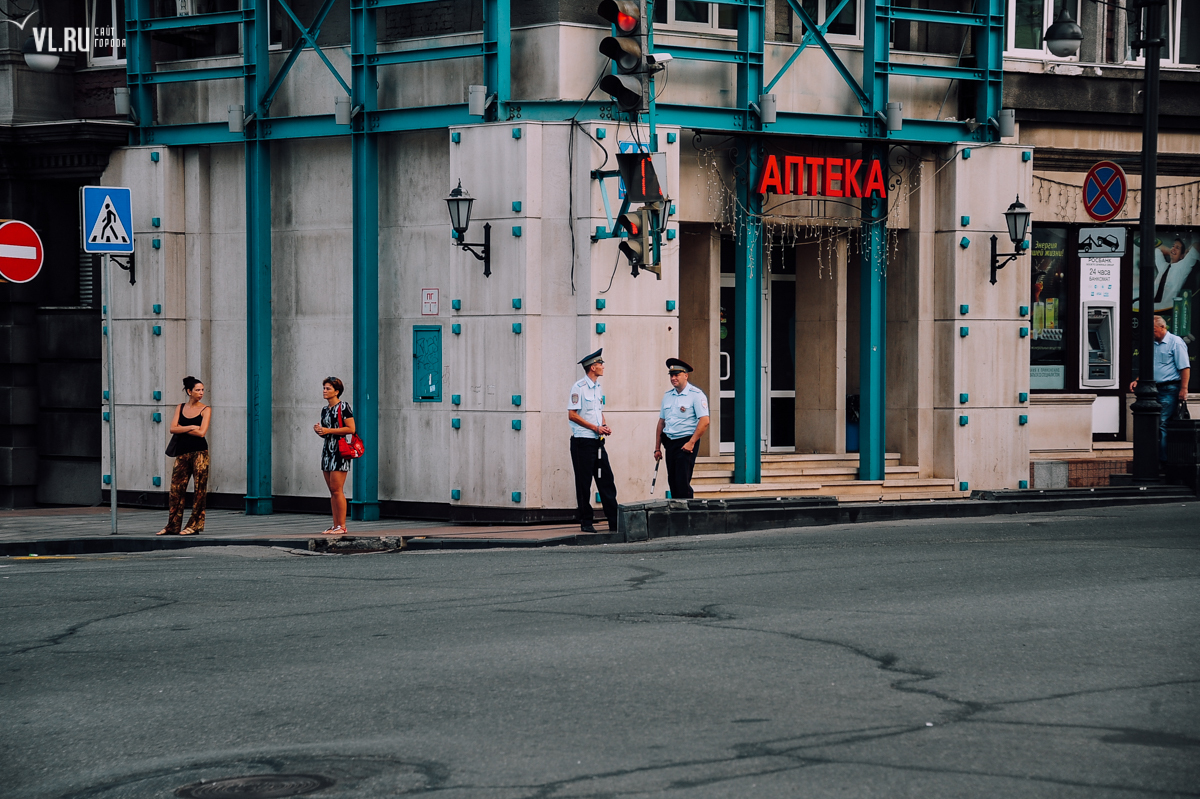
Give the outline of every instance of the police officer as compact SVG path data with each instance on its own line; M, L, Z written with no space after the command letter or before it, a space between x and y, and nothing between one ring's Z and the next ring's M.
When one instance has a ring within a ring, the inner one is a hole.
M666 448L667 475L672 499L692 499L693 493L690 485L696 457L695 447L710 424L710 417L707 398L702 390L689 384L688 377L693 368L680 359L672 358L665 361L672 387L664 394L656 434L655 461L662 459L662 447Z
M587 375L571 386L568 415L572 437L570 448L575 477L577 504L583 533L596 533L593 523L594 515L590 497L591 484L594 477L610 529L615 531L617 523L617 507L615 483L604 444L605 437L611 434L611 429L605 424L603 404L604 397L597 380L605 373L601 348L579 361Z

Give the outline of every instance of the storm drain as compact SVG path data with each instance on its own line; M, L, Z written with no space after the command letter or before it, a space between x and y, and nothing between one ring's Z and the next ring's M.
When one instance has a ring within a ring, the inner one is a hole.
M241 799L279 799L307 794L335 785L335 780L320 775L306 774L263 774L202 781L178 788L174 795L188 799L223 799L227 797Z

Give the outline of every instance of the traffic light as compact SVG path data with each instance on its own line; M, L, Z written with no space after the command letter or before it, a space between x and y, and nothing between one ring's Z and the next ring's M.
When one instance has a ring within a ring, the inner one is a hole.
M638 211L625 213L619 216L616 222L618 230L623 228L629 234L627 239L623 239L619 245L620 252L625 255L631 266L631 274L637 278L640 269L657 273L657 279L661 279L661 268L654 255L651 211L649 207L644 207Z
M600 82L600 89L610 94L616 101L621 111L634 112L642 110L644 99L643 77L646 73L644 39L641 21L641 0L602 0L596 12L615 28L616 35L605 37L599 47L600 53L611 59L617 67L618 74L605 75Z

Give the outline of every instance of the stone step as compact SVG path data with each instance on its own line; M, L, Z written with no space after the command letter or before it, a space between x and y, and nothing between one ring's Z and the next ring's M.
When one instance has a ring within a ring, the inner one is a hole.
M762 461L764 465L771 463L842 461L857 464L860 458L857 453L770 453L762 455ZM735 460L733 455L722 455L720 456L703 456L697 457L697 467L701 464L727 464L731 469ZM900 453L885 453L885 465L899 465Z
M792 464L777 468L763 468L761 475L761 483L847 482L857 480L858 468L814 467ZM728 484L732 482L732 469L716 469L706 464L703 468L697 466L693 474L692 485L713 485ZM886 479L903 479L907 477L914 477L919 474L919 466L885 466Z
M954 479L915 479L890 479L883 481L852 481L738 484L714 485L698 485L693 481L696 499L722 499L736 497L837 496L839 501L848 502L892 500L896 501L964 497L971 493L957 490Z

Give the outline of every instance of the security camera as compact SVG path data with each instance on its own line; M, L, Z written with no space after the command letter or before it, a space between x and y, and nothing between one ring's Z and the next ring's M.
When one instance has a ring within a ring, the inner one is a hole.
M664 52L647 54L646 59L647 63L651 65L664 65L673 60L673 56L669 53Z

